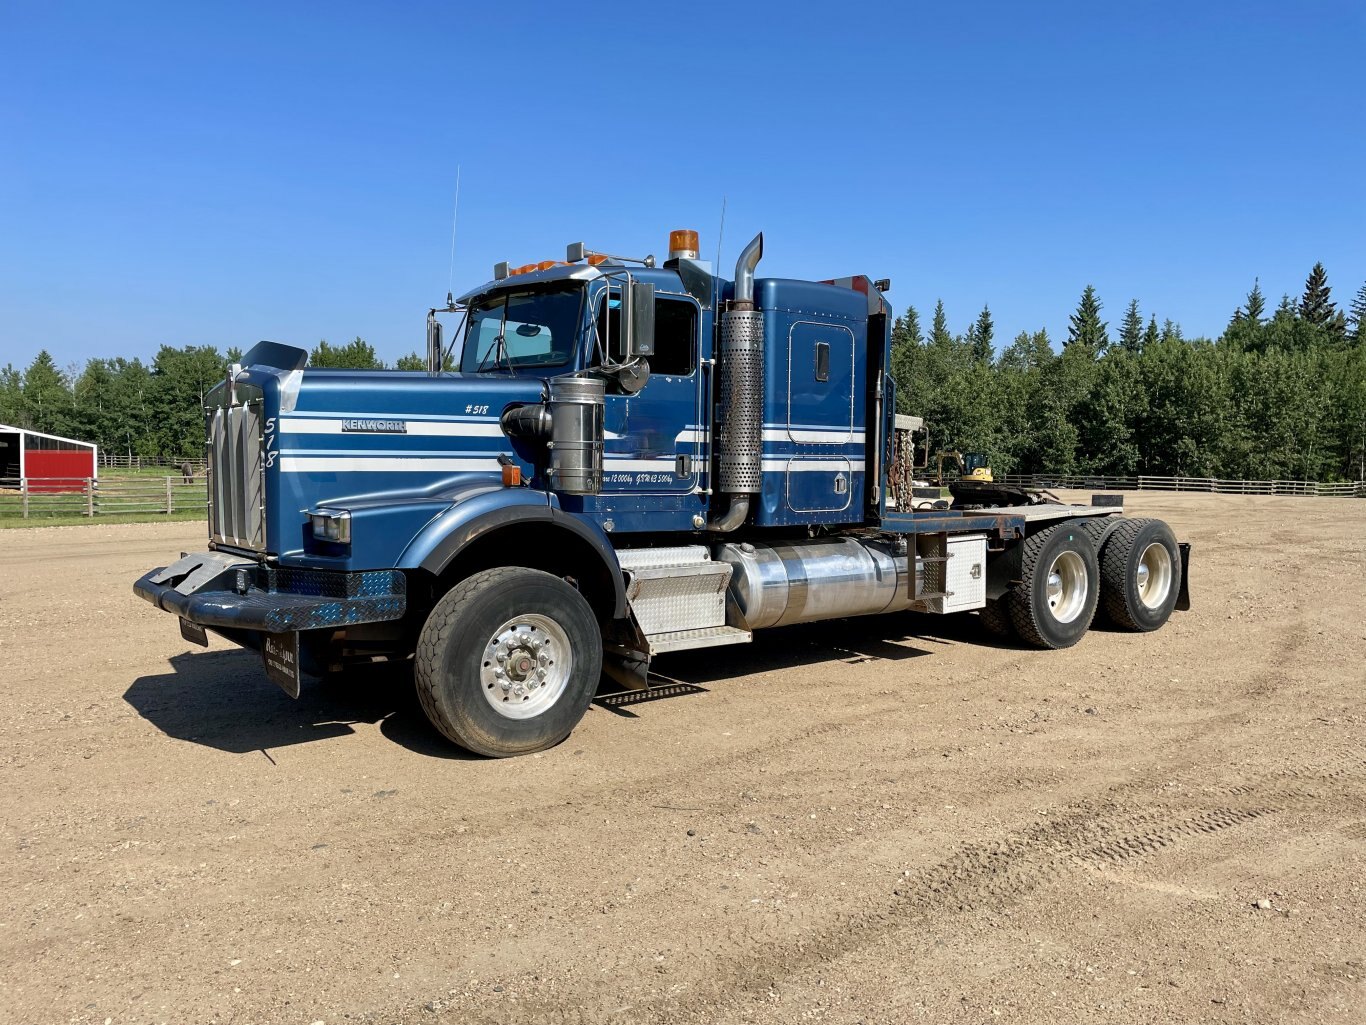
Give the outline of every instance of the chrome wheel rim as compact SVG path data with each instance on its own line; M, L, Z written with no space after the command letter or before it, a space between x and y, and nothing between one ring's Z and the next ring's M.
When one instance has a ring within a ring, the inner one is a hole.
M1048 609L1055 620L1061 623L1070 623L1079 617L1086 604L1089 590L1089 581L1085 563L1081 556L1073 551L1064 551L1057 556L1049 567L1046 584Z
M1159 542L1153 542L1145 548L1139 560L1136 572L1136 583L1139 599L1147 609L1159 609L1164 605L1171 590L1173 578L1173 564L1171 556L1166 546Z
M499 715L511 719L528 719L543 713L557 702L567 687L572 669L572 652L567 634L553 619L537 614L524 614L506 622L496 630L483 649L480 671L481 692L490 705Z

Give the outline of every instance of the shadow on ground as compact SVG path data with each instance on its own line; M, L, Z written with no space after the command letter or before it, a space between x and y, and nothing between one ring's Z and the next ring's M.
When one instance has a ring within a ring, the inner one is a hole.
M264 751L351 734L356 723L378 724L385 738L416 753L430 757L474 758L444 739L427 721L414 693L411 662L352 667L344 674L305 684L299 699L291 699L266 678L257 654L243 650L183 653L169 659L169 672L135 679L123 697L140 715L170 737L233 753ZM815 623L759 632L751 644L675 653L655 659L651 680L658 688L648 692L623 692L605 678L595 704L629 719L636 716L625 707L706 692L705 684L721 683L730 678L821 663L838 663L855 668L880 661L898 661L932 654L933 647L959 643L1008 646L988 636L972 616L940 617L904 613Z
M446 741L427 722L414 693L410 663L358 666L341 675L305 683L299 700L291 699L266 678L258 655L244 650L184 653L170 658L170 672L137 678L123 696L138 713L168 736L232 753L263 751L351 734L356 723L378 724L387 739L422 755L451 758L473 757Z
M942 617L907 613L890 614L820 622L757 632L751 644L682 652L657 657L652 669L670 680L694 684L714 682L725 678L830 662L853 666L882 661L898 661L930 655L934 646L961 643L978 643L990 646L994 641L971 616Z

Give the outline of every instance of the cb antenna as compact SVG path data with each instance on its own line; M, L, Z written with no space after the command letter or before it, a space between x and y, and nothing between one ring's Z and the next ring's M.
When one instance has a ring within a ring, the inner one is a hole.
M722 242L724 227L724 223L726 208L726 198L723 194L723 200L717 238L717 254L715 268L715 272L719 273L722 249Z
M448 308L453 307L453 273L456 232L458 221L458 214L460 186L461 167L458 163L455 191L450 248L450 254L447 303Z

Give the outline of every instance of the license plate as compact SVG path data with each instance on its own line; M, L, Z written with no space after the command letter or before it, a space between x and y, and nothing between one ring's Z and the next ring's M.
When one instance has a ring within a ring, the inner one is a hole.
M297 699L301 689L301 678L299 664L299 634L295 632L265 635L262 654L267 675L290 696Z
M191 622L182 617L178 619L182 639L200 646L207 647L208 643L206 631L203 626Z

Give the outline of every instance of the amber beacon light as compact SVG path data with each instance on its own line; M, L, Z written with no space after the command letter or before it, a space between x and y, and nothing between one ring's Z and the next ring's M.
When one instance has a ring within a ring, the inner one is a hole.
M669 259L676 259L685 258L697 260L699 253L699 238L697 230L679 229L670 232L669 249Z

